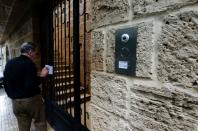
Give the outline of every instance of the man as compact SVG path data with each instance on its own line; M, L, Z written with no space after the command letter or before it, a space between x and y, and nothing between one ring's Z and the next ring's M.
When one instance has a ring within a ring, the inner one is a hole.
M13 111L17 119L18 123L19 131L30 131L31 123L34 118L34 123L36 131L47 131L45 115L45 110L44 105L40 91L39 85L43 77L46 77L48 73L48 70L44 67L38 76L37 71L35 64L34 65L33 61L36 57L36 49L33 44L34 43L28 42L26 42L22 44L21 49L21 55L11 60L6 64L4 72L4 87L7 94L12 100Z

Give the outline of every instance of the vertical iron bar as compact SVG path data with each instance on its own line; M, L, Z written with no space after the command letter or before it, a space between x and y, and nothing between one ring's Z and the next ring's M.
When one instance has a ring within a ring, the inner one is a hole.
M53 9L52 11L50 7L50 11L49 9L50 13L49 17L50 15L50 22L51 20L50 24L50 28L51 26L50 31L50 36L53 36L51 37L50 38L49 44L50 42L49 47L52 47L49 51L48 53L50 54L49 57L49 64L52 64L53 61L52 60L54 56L53 49L53 45L52 45L54 42L54 37L53 39L54 35L54 14ZM51 78L51 81L49 81L50 85L49 87L53 93L53 85L52 81L53 77L49 77ZM53 94L51 97L52 97L51 100L52 102L53 98Z
M59 75L60 79L60 83L61 87L60 89L61 89L59 96L60 94L60 104L62 108L63 101L63 97L62 99L64 89L63 88L63 74L62 76L61 72L63 68L61 67L65 65L62 65L62 56L63 58L62 51L63 51L62 44L62 37L63 39L62 34L62 28L63 30L62 25L62 4L63 4L61 1L60 6L60 11L61 19L60 17L61 21L60 23L61 25L60 29L61 27L60 31L61 30L60 34L61 32L60 36L61 34L60 41L60 46L61 50L60 48L61 53L60 58L61 56L60 61L61 68L60 73L60 77Z
M69 83L68 81L69 85L69 87L68 85L70 92L70 99L69 97L70 101L70 113L72 116L72 108L71 101L72 103L71 98L71 94L72 86L73 86L71 82L71 53L70 55L71 51L71 33L70 35L71 31L71 13L70 15L71 11L71 1L69 0L69 13L68 11L69 15L69 35L68 33L69 41Z
M65 65L65 72L64 70L66 77L68 75L66 69L67 71L67 65L66 58L67 52L66 54L67 50L67 40L66 42L67 37L66 32L67 34L66 27L67 22L66 24L67 18L66 17L67 7L66 9L67 5L66 7L67 3L67 0L65 0L64 9L64 38L65 42L64 40L65 46L65 60L64 58L65 62L64 61ZM66 91L66 95L65 95L66 97L65 101L66 99L65 103L66 101L65 106L64 108L67 109L68 105L67 104L68 95L67 97L67 84L66 86L67 80L66 79L68 78L65 77L65 85L64 86Z
M56 64L57 58L57 52L58 54L57 49L57 36L56 38L57 32L57 26L56 28L57 24L57 15L56 8L54 8L53 12L56 13L54 15L55 19L54 17L55 22L54 20L55 24L54 22L54 41L53 46L54 44L54 51L53 49L54 53L54 59L55 57L54 62L54 68L56 65L55 71L56 69L56 74L54 74L54 77L56 77L57 73L57 62ZM55 103L57 99L56 98L56 90L58 86L57 84L57 80L54 79L56 78L53 78L54 82L54 87L53 91L54 95L54 101Z
M56 19L54 15L54 8L53 4L54 6L54 1L52 1L52 5L50 7L50 17L52 21L51 20L50 26L54 27L52 28L51 29L50 35L52 35L50 43L51 46L52 44L51 48L52 47L51 49L52 55L50 56L52 60L51 60L50 64L52 64L54 68L54 63L55 59L54 54L55 56L54 48L54 44L55 36L54 38L55 33L54 35L55 29L55 25L54 24ZM51 80L50 84L51 82L51 87L50 87L52 91L53 95L52 93L52 100L50 101L54 101L55 98L54 93L55 88L54 83L54 77L51 76ZM54 75L54 71L53 69L53 73Z
M79 0L74 0L73 3L73 53L74 51L73 58L73 62L74 62L73 66L74 72L74 116L77 122L79 122L81 121L80 116L80 75L79 77L80 69L80 56L79 39Z
M58 51L57 49L58 53L58 63L57 61L58 65L58 72L56 78L56 80L58 84L58 92L56 92L57 97L58 101L57 100L57 105L59 105L60 100L60 96L58 95L60 92L60 78L59 80L60 72L60 67L61 69L60 64L60 60L59 53L60 49L59 44L60 34L59 36L60 27L59 29L60 24L59 26L60 23L59 18L60 13L59 15L60 5L60 3L58 3L58 12L57 10L58 18L58 22L57 20L58 24L58 42L57 40L58 47Z
M86 126L86 96L87 86L86 79L87 81L86 76L86 0L84 0L84 126Z

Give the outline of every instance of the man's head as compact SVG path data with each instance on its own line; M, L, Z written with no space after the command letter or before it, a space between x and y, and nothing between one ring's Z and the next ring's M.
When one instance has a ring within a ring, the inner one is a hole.
M32 60L34 60L36 57L36 48L32 42L24 42L21 46L21 50L20 50L22 55L24 55L31 59Z

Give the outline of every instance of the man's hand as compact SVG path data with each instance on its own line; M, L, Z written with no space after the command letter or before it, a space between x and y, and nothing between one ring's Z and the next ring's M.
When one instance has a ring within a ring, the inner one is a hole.
M40 77L46 77L48 74L48 69L45 67L44 67L41 72L40 75Z

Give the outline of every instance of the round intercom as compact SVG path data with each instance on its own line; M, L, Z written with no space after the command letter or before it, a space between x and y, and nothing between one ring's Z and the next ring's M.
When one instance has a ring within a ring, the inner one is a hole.
M121 37L121 41L125 43L129 41L129 37L130 38L128 34L123 34Z

